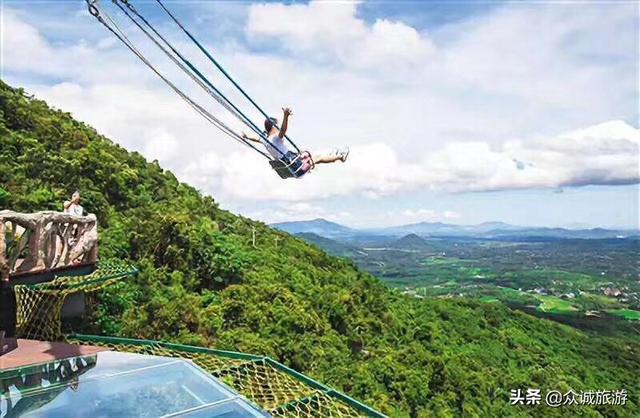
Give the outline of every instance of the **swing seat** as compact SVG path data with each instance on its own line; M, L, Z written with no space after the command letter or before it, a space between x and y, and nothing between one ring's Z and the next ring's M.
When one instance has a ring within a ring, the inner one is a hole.
M270 160L269 163L272 168L282 179L295 178L301 178L314 167L313 161L310 155L306 150L303 153L297 154L295 158L290 161L285 157L278 160Z
M294 177L294 174L291 172L286 164L279 160L270 160L269 163L270 164L272 168L282 179L286 179Z

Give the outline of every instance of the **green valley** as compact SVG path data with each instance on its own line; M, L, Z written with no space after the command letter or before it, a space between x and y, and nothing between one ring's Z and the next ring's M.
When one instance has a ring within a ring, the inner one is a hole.
M505 239L492 239L461 237L421 237L409 235L399 239L391 236L363 237L353 234L347 239L349 246L338 241L301 233L300 237L321 247L333 254L351 259L361 268L380 278L392 288L411 297L468 298L491 302L500 301L506 305L538 316L569 324L586 331L594 331L606 335L622 335L640 341L640 267L636 261L640 248L639 237L596 239L568 239L524 236Z

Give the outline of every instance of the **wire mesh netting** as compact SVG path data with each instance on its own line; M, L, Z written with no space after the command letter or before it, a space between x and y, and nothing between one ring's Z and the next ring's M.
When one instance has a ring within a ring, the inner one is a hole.
M58 341L64 338L61 329L61 313L66 299L69 295L80 292L89 293L99 291L136 273L136 269L129 265L118 260L99 262L97 268L93 273L87 275L71 276L56 276L52 281L34 284L17 285L13 287L16 299L16 335L20 338L50 341Z
M337 402L336 399L322 392L316 391L312 396L292 402L270 411L270 414L275 417L299 417L303 418L310 417L357 417L368 416L359 412L346 404Z
M97 345L116 351L186 359L194 363L226 384L272 416L279 417L350 417L383 416L370 408L280 364L266 357L153 341L91 336L65 336L62 332L61 321L62 309L67 297L78 292L96 292L121 281L138 272L131 266L118 260L101 262L93 273L80 276L59 276L50 282L14 286L16 298L16 333L18 337L48 341L65 340L70 343Z
M287 372L287 368L272 360L264 357L245 355L234 353L202 348L196 348L157 342L129 340L122 342L115 338L82 336L77 338L69 337L68 342L103 346L115 351L136 353L181 358L192 361L267 412L274 417L296 417L305 418L328 417L342 418L376 416L383 416L363 405L356 405L348 403L336 396L336 392L319 384L309 384L310 379L305 377L304 381L294 374Z

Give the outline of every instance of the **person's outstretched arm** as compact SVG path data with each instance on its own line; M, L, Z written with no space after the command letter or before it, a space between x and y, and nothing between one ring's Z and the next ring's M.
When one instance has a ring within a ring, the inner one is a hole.
M284 115L283 118L283 122L280 130L278 134L279 138L284 138L285 135L288 128L288 120L290 115L292 115L292 110L289 108L283 108Z
M256 143L260 143L262 142L258 139L257 138L248 136L246 133L242 132L242 137L243 139L251 141Z

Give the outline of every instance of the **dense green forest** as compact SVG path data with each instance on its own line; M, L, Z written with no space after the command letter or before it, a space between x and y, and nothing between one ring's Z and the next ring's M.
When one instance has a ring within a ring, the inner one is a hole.
M62 201L75 189L81 190L84 208L98 216L101 228L100 256L130 259L141 269L141 275L102 294L90 321L84 325L84 332L172 341L268 355L393 416L636 416L640 410L640 345L630 340L591 336L566 326L510 310L501 304L469 300L412 299L390 290L374 277L359 270L349 261L329 256L316 247L264 225L219 209L213 198L204 196L140 154L127 152L86 125L3 83L0 87L0 207L21 211L60 210ZM626 389L630 394L626 406L575 407L513 406L508 402L511 388L569 391ZM258 239L256 248L251 245L251 231L255 226Z

